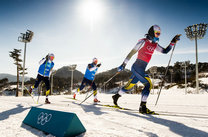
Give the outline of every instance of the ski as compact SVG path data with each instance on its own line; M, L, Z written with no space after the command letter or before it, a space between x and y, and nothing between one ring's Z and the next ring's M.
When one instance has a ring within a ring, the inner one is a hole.
M115 105L107 105L95 103L94 105L102 106L107 107L114 108L122 110L130 110L135 111L132 109L126 108Z
M160 115L160 114L153 111L154 112L148 113L140 113L139 110L133 109L122 107L115 105L111 105L97 104L93 104L96 105L110 108L114 108L120 110L129 111L139 113L145 115Z
M97 104L93 104L96 105L105 107L114 108L120 110L122 110L134 112L146 115L158 115L160 114L155 112L147 114L145 113L140 113L139 110L133 109L122 107L115 105L111 105Z

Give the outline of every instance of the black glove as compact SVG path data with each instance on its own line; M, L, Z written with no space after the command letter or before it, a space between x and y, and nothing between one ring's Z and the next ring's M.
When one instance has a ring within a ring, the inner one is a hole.
M121 65L117 68L118 72L123 71L125 68L126 65L123 61L122 65Z
M177 34L171 41L171 43L175 43L180 40L180 38L181 34Z
M47 62L49 58L49 57L47 54L45 58L46 60Z
M96 67L100 67L101 65L101 63L96 66Z

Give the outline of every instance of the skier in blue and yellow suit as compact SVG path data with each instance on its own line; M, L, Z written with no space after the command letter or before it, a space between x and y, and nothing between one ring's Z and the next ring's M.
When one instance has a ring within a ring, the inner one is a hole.
M35 88L37 88L40 82L43 81L44 81L44 82L46 86L47 91L46 92L46 98L45 103L50 104L49 99L48 101L48 96L50 92L50 83L49 79L50 73L52 70L54 66L54 61L53 63L54 55L53 53L49 53L46 57L42 59L39 63L40 64L37 77L35 82L35 86L34 84L30 89L29 91L32 95L32 90Z
M97 86L95 85L94 78L96 73L98 69L101 65L102 64L98 64L97 66L98 59L97 61L97 58L93 58L93 62L89 64L88 65L86 69L86 71L80 87L81 88L78 88L76 92L75 92L73 96L74 100L76 98L76 94L80 91L87 85L91 86L93 90L94 98L94 102L100 102L97 98Z

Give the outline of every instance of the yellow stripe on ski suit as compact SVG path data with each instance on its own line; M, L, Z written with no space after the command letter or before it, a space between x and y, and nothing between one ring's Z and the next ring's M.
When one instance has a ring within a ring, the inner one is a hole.
M152 83L150 78L149 77L145 77L145 79L147 79L150 85L149 91L151 91L152 87Z
M46 92L46 96L48 96L50 92L50 90L47 90Z
M132 88L133 88L136 83L131 83L133 79L129 79L128 83L125 85L124 89L128 90Z
M94 90L93 93L94 96L98 95L97 94L97 90Z
M124 89L128 90L132 88L133 88L136 83L131 83L133 79L130 79L126 85L125 85ZM146 78L149 83L150 85L149 92L152 88L152 83L150 78L149 77L145 77L145 80Z

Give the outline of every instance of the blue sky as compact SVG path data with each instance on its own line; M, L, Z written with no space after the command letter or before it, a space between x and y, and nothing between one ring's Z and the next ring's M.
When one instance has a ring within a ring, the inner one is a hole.
M0 31L0 53L1 62L0 73L5 73L16 74L16 68L12 60L9 56L9 52L15 48L22 49L22 59L23 57L24 44L17 41L18 36L23 33L28 29L34 31L34 36L31 43L27 44L26 65L28 69L28 76L36 77L37 73L39 60L46 56L47 53L51 52L55 54L54 64L55 62L54 70L72 64L78 64L77 69L83 73L85 72L86 66L95 56L102 65L99 72L105 71L119 66L130 51L134 47L138 40L144 37L151 25L157 24L162 28L159 44L164 47L168 45L172 38L177 34L182 34L181 41L177 42L171 65L177 61L185 61L189 60L195 64L195 43L186 38L184 30L187 26L199 23L208 23L207 12L208 14L208 1L204 0L118 0L0 0ZM199 62L207 62L208 44L208 35L205 35L204 39L198 40ZM170 54L165 55L155 52L148 66L148 67L155 66L167 65ZM133 56L127 67L129 70L137 55Z

